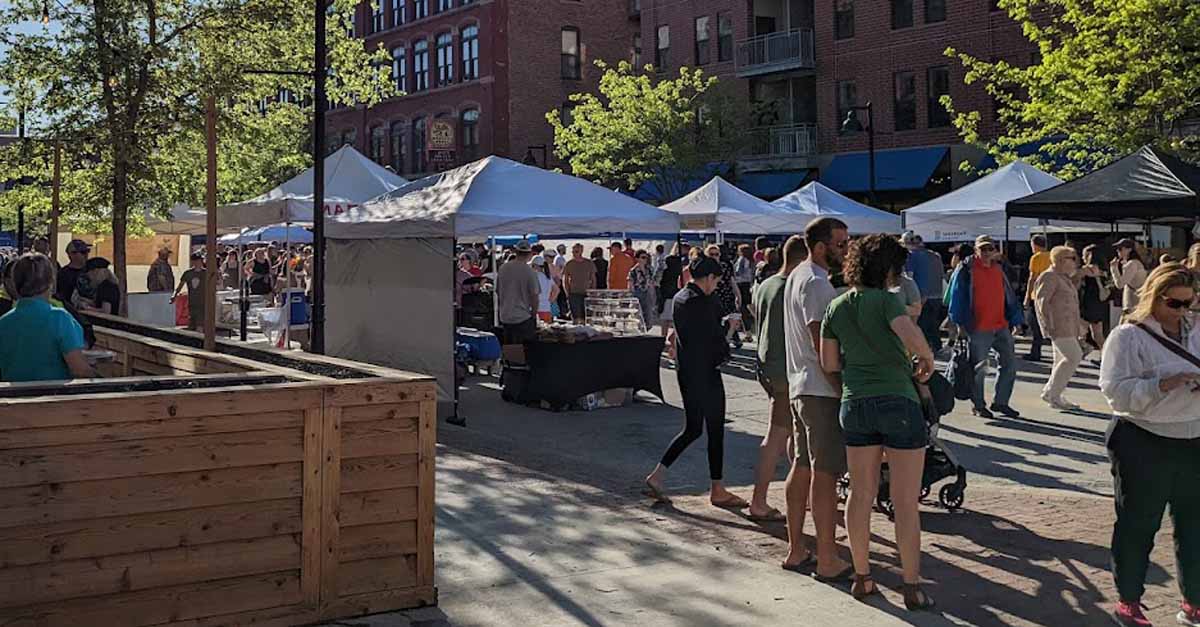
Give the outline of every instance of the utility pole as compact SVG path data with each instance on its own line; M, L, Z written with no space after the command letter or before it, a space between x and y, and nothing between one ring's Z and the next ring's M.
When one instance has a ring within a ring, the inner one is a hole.
M313 111L314 118L313 125L313 226L314 244L311 334L310 351L316 354L323 354L325 350L325 262L326 243L324 232L324 203L325 197L324 178L326 90L326 0L315 0L315 35L313 77L314 82Z

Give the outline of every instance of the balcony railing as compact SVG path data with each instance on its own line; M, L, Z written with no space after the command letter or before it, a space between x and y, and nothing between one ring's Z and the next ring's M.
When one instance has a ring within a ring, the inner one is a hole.
M747 151L747 158L790 158L812 156L817 153L817 134L815 124L795 124L781 126L761 127L753 130L751 143Z
M640 17L641 11L641 0L628 0L628 14L630 18L635 18Z
M741 41L737 43L736 71L739 76L745 77L798 69L811 69L815 67L814 38L812 29L797 29L766 34Z

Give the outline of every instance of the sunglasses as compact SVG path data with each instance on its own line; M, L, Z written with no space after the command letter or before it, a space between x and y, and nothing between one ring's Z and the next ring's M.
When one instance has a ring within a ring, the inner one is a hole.
M1190 307L1192 301L1169 298L1164 298L1164 302L1167 307L1178 310Z

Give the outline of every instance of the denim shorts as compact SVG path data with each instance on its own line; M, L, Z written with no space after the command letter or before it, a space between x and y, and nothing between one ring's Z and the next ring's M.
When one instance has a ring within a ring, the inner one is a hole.
M929 441L928 430L921 406L916 402L906 397L890 395L849 400L841 403L839 418L843 430L846 447L879 446L902 450L926 448Z

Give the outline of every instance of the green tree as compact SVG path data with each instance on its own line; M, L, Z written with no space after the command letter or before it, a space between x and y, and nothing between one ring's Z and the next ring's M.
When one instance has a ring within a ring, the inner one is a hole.
M254 74L251 70L310 71L313 39L313 3L287 0L10 0L0 12L0 41L7 49L0 82L30 113L30 136L41 139L9 147L0 153L0 164L10 176L28 176L35 182L20 193L0 194L0 216L22 202L33 212L48 210L52 138L64 149L63 220L76 228L108 228L114 239L114 268L125 286L125 237L137 230L146 211L162 212L179 201L200 207L205 187L204 99L213 95L219 104L219 188L222 202L257 194L309 164L311 107L304 107L312 88L309 77ZM373 103L391 94L382 48L370 51L347 34L348 17L354 13L355 0L334 0L328 20L331 101ZM273 103L282 88L297 96ZM51 25L46 28L28 27L44 19Z
M554 130L555 154L568 164L573 174L610 188L633 190L649 181L659 203L668 202L686 193L709 168L718 164L732 165L749 140L750 113L743 100L699 69L681 68L677 77L656 79L651 72L637 71L626 61L613 68L599 60L596 65L603 70L598 94L579 93L569 96L573 106L567 121L558 109L545 115Z
M1019 146L1038 145L1037 153L1029 157L1037 166L1069 178L1088 172L1148 143L1200 158L1200 31L1200 3L1188 0L1000 0L1001 7L1022 26L1025 35L1037 46L1039 61L1027 67L976 58L951 48L945 54L959 59L966 69L965 83L981 83L996 103L999 136L985 141L980 111L956 111L949 96L941 100L954 115L954 121L965 141L985 147L1001 164L1016 159ZM1058 169L1055 164L1066 160L1067 166Z

